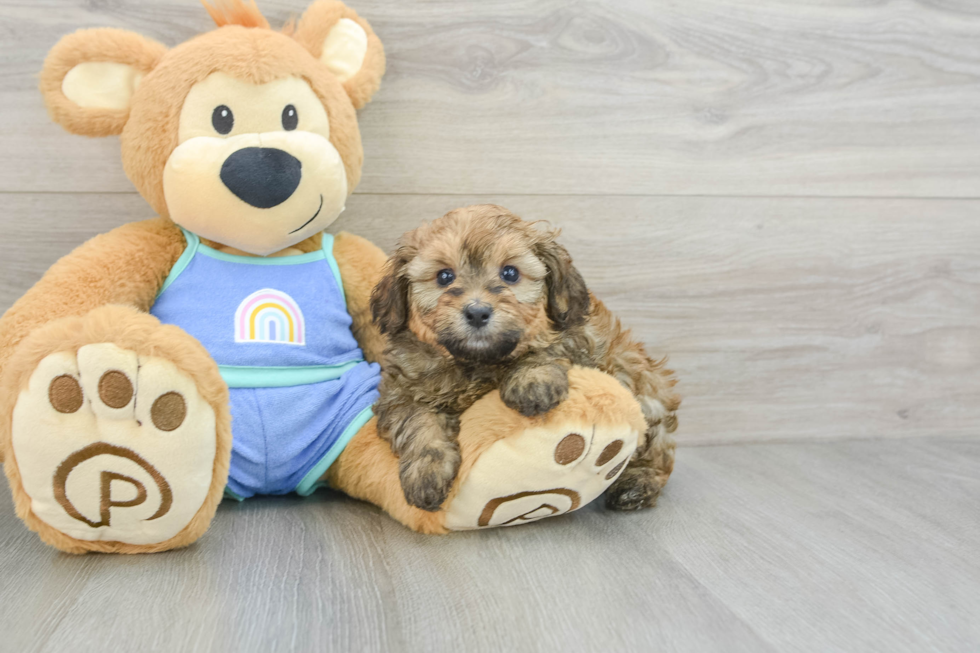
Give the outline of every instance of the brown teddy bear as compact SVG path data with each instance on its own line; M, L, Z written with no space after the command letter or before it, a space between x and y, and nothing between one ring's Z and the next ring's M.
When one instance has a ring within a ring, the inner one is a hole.
M377 434L373 416L384 338L371 320L369 301L386 259L381 251L361 237L323 232L338 217L360 177L363 156L355 110L367 103L379 86L385 64L382 45L366 21L338 1L319 0L282 32L273 31L254 5L236 0L208 9L219 27L171 49L129 31L91 28L65 37L52 49L41 72L41 88L52 118L72 133L93 136L120 134L125 173L160 217L123 226L87 242L54 265L0 320L0 448L18 514L44 541L64 551L147 552L186 546L205 532L224 494L240 499L256 494L310 493L323 484L376 504L410 528L429 533L520 523L577 509L602 493L645 437L644 409L617 380L596 370L572 368L568 399L542 417L527 418L507 408L494 391L462 414L459 441L463 463L442 509L429 512L407 504L399 482L398 461ZM618 454L596 464L611 443ZM676 406L660 406L665 418Z

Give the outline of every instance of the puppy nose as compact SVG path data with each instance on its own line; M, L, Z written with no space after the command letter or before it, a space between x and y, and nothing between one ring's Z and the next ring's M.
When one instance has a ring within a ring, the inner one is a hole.
M231 154L222 165L220 177L225 186L240 199L254 207L263 209L275 207L288 199L298 187L301 177L301 162L289 153L276 148L246 147Z
M467 305L464 309L464 316L468 324L472 327L478 329L485 327L488 323L492 314L492 309L490 305L483 303L474 302Z

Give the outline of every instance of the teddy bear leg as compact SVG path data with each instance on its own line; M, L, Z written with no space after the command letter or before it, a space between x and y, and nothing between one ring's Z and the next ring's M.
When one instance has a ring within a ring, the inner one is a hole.
M161 325L155 318L124 306L105 306L80 317L63 318L38 328L20 343L4 370L0 409L0 444L5 452L5 471L12 490L18 516L47 543L72 554L90 551L135 553L166 550L193 543L207 528L220 501L227 475L231 438L226 389L215 364L200 344L177 327Z
M546 415L528 419L506 407L496 391L482 398L462 416L459 442L463 460L454 487L440 511L428 512L407 505L399 481L397 460L386 442L377 437L374 419L361 430L326 474L331 485L352 496L375 503L408 527L427 534L525 523L575 510L595 499L618 478L635 450L645 428L640 405L615 378L595 370L574 367L569 373L570 397Z

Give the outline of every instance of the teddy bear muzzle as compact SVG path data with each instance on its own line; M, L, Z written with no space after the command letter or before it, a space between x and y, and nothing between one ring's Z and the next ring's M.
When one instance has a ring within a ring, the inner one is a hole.
M272 208L281 204L291 197L300 183L302 175L302 163L298 158L281 149L262 147L245 147L234 152L225 160L221 167L220 178L226 187L237 197L253 207L264 209Z

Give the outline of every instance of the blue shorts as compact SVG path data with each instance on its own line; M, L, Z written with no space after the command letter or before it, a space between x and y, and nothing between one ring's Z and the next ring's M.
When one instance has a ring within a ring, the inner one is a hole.
M372 407L378 398L379 366L375 363L360 362L337 379L297 386L265 388L229 388L233 441L227 491L234 498L243 499L258 494L286 494L294 491L302 495L309 495L319 486L319 480L355 434L372 416Z

